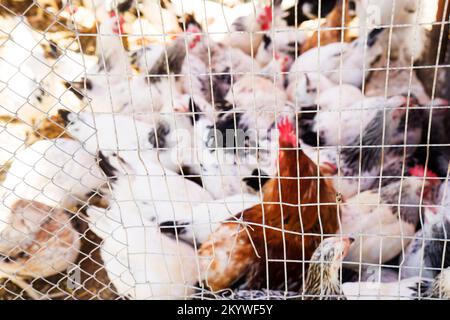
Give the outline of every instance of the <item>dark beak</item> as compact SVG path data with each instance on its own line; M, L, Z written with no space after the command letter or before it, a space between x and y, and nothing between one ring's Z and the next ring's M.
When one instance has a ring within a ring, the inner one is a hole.
M61 109L59 109L58 112L58 114L63 121L65 126L70 122L69 117L69 115L71 112L67 110Z
M85 96L83 93L84 83L82 82L69 82L65 81L64 84L66 88L75 94L78 99L82 100Z

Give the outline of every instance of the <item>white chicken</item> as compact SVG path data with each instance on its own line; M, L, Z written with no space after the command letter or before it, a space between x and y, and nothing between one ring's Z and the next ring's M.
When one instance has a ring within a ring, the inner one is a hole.
M120 295L133 299L178 299L190 297L194 290L194 285L197 281L196 258L194 248L187 244L167 237L160 232L157 223L148 216L144 216L142 213L153 209L152 203L146 205L141 201L118 202L114 201L109 209L103 209L92 207L87 210L89 217L89 223L90 229L103 239L100 251L108 276ZM119 190L126 192L130 182L126 179L119 179L114 186ZM135 195L128 193L120 196L129 196L131 200ZM130 179L133 184L133 178Z
M254 12L251 14L238 17L229 25L229 29L223 31L228 31L221 42L228 46L237 48L250 55L255 56L261 43L264 32L268 32L272 28L282 28L286 26L286 23L283 19L283 12L277 2L280 1L275 1L274 7L268 6L260 7L256 7ZM236 7L232 10L239 12L239 7Z
M210 207L207 203L212 200L208 192L192 182L156 164L149 162L143 163L138 152L130 151L108 153L104 150L106 162L113 173L110 177L111 193L110 200L111 206L107 209L91 208L87 209L91 229L103 238L101 253L108 274L119 294L136 299L163 298L185 298L193 293L194 285L198 280L197 261L194 248L187 244L162 234L158 223L166 221L181 221L194 226L190 233L201 241L208 237L213 227L210 222L218 223L230 217L227 210L218 216L212 211L217 208L224 209L225 205L217 202ZM232 207L232 213L243 208L242 204ZM251 200L248 205L254 205ZM194 205L204 203L199 207Z
M429 201L431 196L430 192L437 181L423 178L423 168L416 168L412 172L417 176L405 177L403 182L395 182L382 188L365 191L347 200L341 207L341 221L342 225L340 231L344 234L353 236L356 240L350 249L345 261L350 262L348 267L357 268L362 264L380 264L388 261L405 250L415 232L416 226L419 220L422 186L425 185L424 199Z
M236 82L226 97L227 101L221 106L225 111L220 112L215 120L210 118L201 116L197 119L194 134L195 147L199 152L199 158L200 168L194 171L201 172L202 180L205 188L217 199L241 193L259 191L262 184L268 180L266 176L276 173L276 158L277 138L274 124L279 117L293 114L293 108L286 104L286 95L273 82L263 77L253 77L247 76Z
M1 84L1 94L2 106L0 109L1 114L19 118L31 126L35 117L40 116L48 111L48 107L44 108L40 103L43 99L45 94L40 85L49 71L49 69L45 63L44 51L35 38L36 32L23 20L17 17L2 16L0 20L2 33L9 34L9 39L3 42L0 51L1 58L0 63L0 68L2 71L0 76Z
M447 194L445 195L446 184L444 182L441 187L442 206L438 208L434 207L425 207L423 212L424 220L422 229L417 232L408 247L400 264L401 278L407 278L417 276L431 278L435 277L442 268L446 268L450 266L450 250L448 242L450 235L450 197L447 189Z
M191 150L192 140L191 136L192 126L190 116L183 113L169 113L155 114L151 122L147 123L140 121L129 115L97 114L88 112L72 113L65 110L59 110L60 114L66 123L65 131L82 143L84 148L93 154L103 150L112 151L144 151L153 150L153 152L143 154L145 161L153 161L172 171L180 172L183 165L191 160Z
M412 58L416 60L421 57L424 49L425 37L425 29L419 26L419 23L423 22L424 8L428 3L416 0L396 0L395 2L391 0L354 0L359 23L358 26L360 33L364 34L368 28L393 25L405 25L401 28L396 27L392 28L392 34L385 33L380 40L384 43L388 43L389 38L392 37L390 41L391 59L396 60L398 56L403 54L407 56L408 61Z
M86 72L86 77L79 82L72 82L70 88L89 99L89 108L95 112L100 113L112 112L133 114L139 119L151 123L153 114L164 108L171 108L174 102L180 95L180 89L174 78L168 75L166 63L166 54L163 50L161 54L149 68L148 73L137 75L132 73L131 60L122 43L121 36L121 26L122 20L112 12L110 17L100 24L99 36L97 40L97 48L98 64ZM167 48L167 59L171 62L168 67L170 73L179 73L185 54L183 39L179 39ZM173 97L171 100L166 97Z
M302 85L295 80L300 75L306 73L314 73L323 75L335 83L344 83L351 84L360 88L366 76L365 72L371 65L382 53L382 48L377 38L384 29L375 29L369 34L367 38L361 37L351 43L333 43L317 48L310 49L296 59L290 70L289 79L289 84Z
M294 61L298 54L302 45L307 37L306 32L295 28L283 28L282 30L278 30L264 34L261 43L255 56L256 61L263 67L272 61L275 55L280 54L290 57L290 64ZM289 70L290 65L287 65L287 70Z

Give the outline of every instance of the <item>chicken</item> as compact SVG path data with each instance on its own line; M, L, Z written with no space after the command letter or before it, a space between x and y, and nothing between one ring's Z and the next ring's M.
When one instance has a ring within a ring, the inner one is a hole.
M263 34L261 43L255 56L255 60L263 67L272 61L276 55L280 55L289 57L289 62L286 66L286 70L282 71L288 71L292 63L299 54L300 49L306 39L306 32L293 28L288 28Z
M310 49L318 47L320 42L320 46L324 46L331 43L339 42L344 41L348 41L348 29L344 29L350 21L349 10L349 0L338 0L334 8L326 17L326 22L318 28L322 29L324 30L316 31L304 42L301 48L301 52L304 53ZM320 33L320 41L319 38L319 31Z
M252 56L255 56L261 42L263 33L268 31L272 28L283 28L286 24L282 18L283 13L278 3L282 1L275 0L274 7L269 6L259 7L256 10L253 14L236 18L229 26L228 34L224 37L223 42L225 45L240 49L245 53ZM238 10L237 6L234 10Z
M360 191L377 186L379 173L383 164L384 176L399 177L408 167L402 168L404 150L407 160L415 151L414 145L419 144L422 131L422 118L423 108L408 110L411 101L402 96L385 99L381 97L364 97L358 101L351 103L352 98L361 98L362 93L354 87L347 85L336 87L326 90L324 95L319 100L319 106L302 107L302 116L300 120L300 137L306 143L314 147L328 146L314 151L310 158L314 160L318 157L330 165L336 167L336 172L340 175L334 179L334 185L346 199ZM333 94L340 94L341 91L345 93L336 103L332 103ZM383 178L382 185L394 180ZM410 145L405 150L400 146L404 143ZM382 156L380 145L388 145L391 147L384 147Z
M10 209L17 200L28 199L53 207L58 205L68 209L79 203L85 203L90 194L98 192L106 181L103 175L97 167L95 157L83 149L82 145L76 141L65 139L55 139L53 140L40 140L17 154L11 166L1 187L2 204L0 224L2 228L6 227L5 222L10 213Z
M122 296L133 299L177 299L186 298L193 293L193 286L197 280L196 260L194 248L187 244L167 237L160 233L156 222L149 217L143 217L141 213L152 209L152 205L139 201L130 201L126 202L113 202L110 208L104 209L92 207L87 210L90 229L103 239L101 247L101 256L104 262L104 266L118 293ZM128 179L119 179L115 185L121 191L127 190L121 186L122 182L128 186ZM133 193L127 195L133 198Z
M64 92L63 82L55 76L52 70L52 66L45 56L44 51L40 43L42 36L33 30L23 19L13 16L2 16L0 19L0 31L9 36L2 43L0 50L0 68L2 71L0 75L0 98L2 102L0 110L0 115L15 118L29 126L32 127L36 121L47 116L53 106Z
M383 32L383 29L376 29L371 31L367 38L361 37L350 43L331 43L322 47L310 49L297 58L290 70L289 79L289 84L298 86L302 84L295 80L303 73L314 73L324 75L336 84L341 83L351 84L357 87L361 87L366 77L365 70L369 68L374 61L382 54L382 47L378 40L379 34Z
M335 187L346 199L359 192L376 186L382 164L393 177L399 177L402 173L402 166L390 166L399 162L403 162L403 156L408 157L416 151L414 145L419 144L422 131L421 115L423 110L408 110L409 101L403 97L393 97L386 100L382 98L372 97L353 104L347 108L319 112L314 121L313 130L308 132L308 142L317 145L317 138L312 132L319 132L319 145L338 146L343 146L336 156L330 157L335 159L334 163L340 171L334 182ZM404 149L402 144L411 145ZM307 130L312 125L307 123ZM382 145L389 145L389 147L379 147ZM301 138L306 138L304 133Z
M131 116L127 115L103 114L98 114L86 112L72 113L65 110L59 110L60 113L65 122L65 129L67 133L82 143L85 149L93 154L97 154L99 150L118 151L123 150L128 151L135 150L139 151L154 150L154 152L144 154L149 157L146 160L160 163L162 166L174 171L179 171L182 166L184 161L183 156L187 157L186 161L190 160L189 153L184 151L190 151L191 141L190 134L191 124L188 116L183 114L165 115L155 115L152 124L148 124L135 119Z
M433 175L430 171L424 180L424 168L417 166L411 170L412 177L405 177L403 181L399 181L378 189L368 190L348 199L341 207L341 233L355 237L356 241L351 247L346 259L349 263L349 267L358 269L360 265L373 264L379 264L389 261L405 250L415 232L416 226L419 220L420 208L422 196L422 186L424 186L423 201L431 201L433 188L437 182L433 179Z
M212 81L214 102L215 102L214 106L218 109L218 103L222 102L230 91L231 86L238 81L244 76L248 76L252 74L260 71L260 65L253 59L239 49L233 48L224 49L219 46L218 51L214 51L211 59Z
M396 0L395 2L390 0L354 0L357 17L359 22L358 27L360 34L365 34L369 28L390 25L404 25L407 27L401 28L392 28L392 34L385 33L380 40L384 43L390 43L390 55L392 60L396 60L400 55L405 55L407 61L420 59L425 48L425 29L418 25L423 21L421 15L425 15L424 14L426 4L416 0Z
M346 96L355 87L343 86L342 88L336 87L325 91L326 95L335 93L339 95L340 89L345 93L342 99L337 98L334 104L319 104L319 112L316 113L313 120L307 128L314 133L318 133L321 145L332 146L336 146L340 144L347 146L352 145L353 141L357 140L361 130L363 130L363 136L367 136L365 131L372 121L377 127L382 124L385 109L387 116L396 115L398 121L393 124L391 128L396 128L401 117L406 111L406 107L408 100L402 96L396 96L386 99L382 97L370 97L361 99L354 101L347 100ZM362 97L356 92L350 96L353 98L360 98ZM324 101L328 97L322 96L317 100L319 103ZM316 146L316 140L311 144ZM313 111L318 107L312 106Z
M267 105L268 112L248 110L244 111L249 108L244 104L238 112L224 112L215 120L213 107L206 101L196 97L187 103L192 106L195 115L193 121L193 140L192 147L193 158L189 161L185 161L185 165L190 172L194 172L200 176L203 187L211 193L215 199L220 199L238 194L259 192L260 189L268 179L266 175L275 174L275 166L276 152L273 152L276 140L275 133L272 129L274 122L273 106ZM252 113L256 113L259 118L252 118ZM243 96L248 98L251 94L246 92ZM264 99L258 100L264 103Z
M200 96L209 101L211 100L211 92L210 79L208 75L209 70L207 66L209 62L201 59L199 53L203 50L195 48L201 46L203 32L196 20L185 22L186 32L180 36L175 36L175 39L180 43L179 50L186 50L186 57L176 57L181 60L181 66L180 70L176 71L177 77L177 82L181 83L181 89L182 93L186 93L191 96ZM155 65L161 64L165 64L166 53L167 49L164 44L155 44L140 48L131 53L132 64L136 66L140 73L148 74L152 74ZM169 55L172 51L168 50L168 60L170 64L174 64L173 58L173 54ZM186 48L181 48L181 45L186 46Z
M85 205L92 194L101 193L101 188L106 181L102 173L98 170L95 158L82 149L81 145L75 141L64 139L42 140L17 153L1 187L0 230L0 254L4 257L0 263L0 268L10 279L12 274L18 275L19 279L13 279L14 283L18 284L35 299L37 295L21 284L20 277L45 277L63 272L72 267L78 255L80 248L80 236L72 225L72 216L62 208L71 209L75 204Z
M347 256L349 249L354 240L353 238L347 237L338 237L334 237L323 240L312 256L306 279L305 288L305 298L308 300L339 300L344 299L339 277L343 259Z
M126 114L133 114L136 118L149 123L153 122L154 114L163 110L172 110L173 105L181 95L181 89L174 78L168 75L172 73L179 74L186 54L185 44L181 37L167 47L167 57L164 49L144 74L135 75L132 71L130 58L121 41L121 16L117 17L114 13L110 18L101 23L99 33L97 48L98 63L85 73L88 75L77 82L72 82L67 85L81 97L88 100L89 108L97 113L103 113L112 112Z
M258 289L263 288L289 290L291 285L298 288L303 268L296 263L285 262L295 260L304 262L309 260L313 252L319 244L320 239L314 234L334 234L338 227L338 217L334 191L327 181L319 177L319 168L299 150L292 149L297 147L297 139L292 125L286 118L278 126L280 133L279 141L281 150L279 156L279 178L270 179L263 188L263 205L257 205L241 213L242 222L229 221L222 223L211 236L208 242L204 243L199 250L206 284L214 291L230 287L239 280L244 281L244 288ZM289 179L289 177L301 178L301 180Z
M271 175L275 174L276 170L275 162L277 154L270 151L276 149L277 139L273 130L278 117L294 114L294 109L287 103L286 94L273 81L262 76L245 76L235 83L225 98L227 109L218 114L213 126L215 130L214 134L219 136L218 147L237 147L236 154L236 164L249 167L246 174L250 174L255 169L255 165L266 174ZM215 143L216 136L213 135Z
M401 95L410 96L416 98L419 104L424 105L430 104L430 98L422 83L415 72L411 72L411 58L401 55L395 60L389 55L390 51L385 50L375 62L371 66L374 70L368 74L365 89L365 94L369 96L386 96ZM386 88L386 83L388 84Z

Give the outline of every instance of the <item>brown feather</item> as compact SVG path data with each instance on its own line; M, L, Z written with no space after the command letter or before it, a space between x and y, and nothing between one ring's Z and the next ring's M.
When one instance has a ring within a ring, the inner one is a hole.
M344 0L339 0L336 4L335 8L326 16L326 21L321 27L320 35L320 47L334 42L341 42L342 32L344 32L344 42L350 41L348 34L348 30L342 28L342 15L344 11L345 16L344 23L344 27L347 26L350 20L348 9L348 0L345 0L345 10L343 7ZM319 41L319 34L316 30L304 43L301 48L301 53L303 53L310 49L318 47Z

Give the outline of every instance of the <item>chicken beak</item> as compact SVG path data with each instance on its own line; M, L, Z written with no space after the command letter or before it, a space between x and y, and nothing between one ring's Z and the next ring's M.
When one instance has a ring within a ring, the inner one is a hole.
M58 112L59 117L61 118L65 126L70 123L69 116L71 113L70 111L62 109L59 109Z

